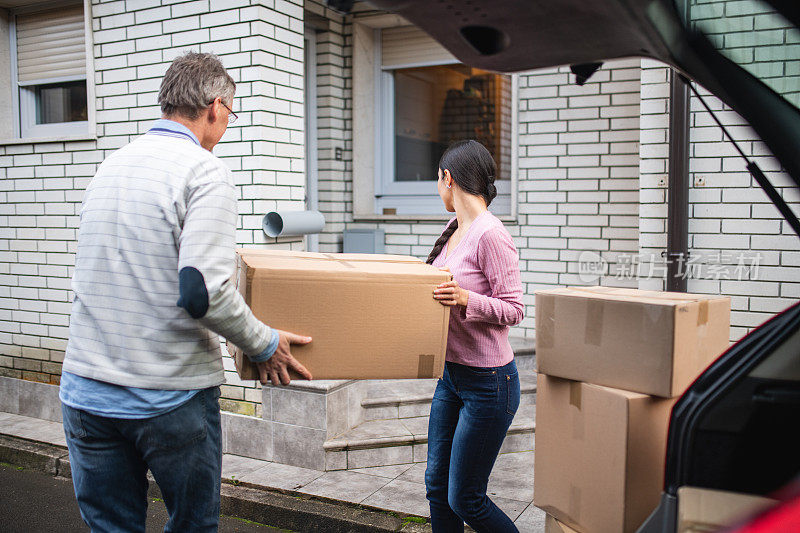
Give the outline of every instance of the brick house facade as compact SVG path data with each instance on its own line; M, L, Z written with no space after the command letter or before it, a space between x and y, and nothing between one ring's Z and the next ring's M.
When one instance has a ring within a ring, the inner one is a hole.
M364 160L377 141L362 130L378 111L370 99L379 73L365 67L372 59L361 50L384 30L402 25L404 21L357 4L353 15L343 16L315 0L194 0L86 0L82 5L85 27L88 118L85 133L44 138L23 136L8 117L0 125L0 375L57 384L67 336L71 297L70 285L80 204L85 187L103 158L147 130L159 113L156 97L161 77L174 57L188 49L217 53L237 83L235 110L240 117L214 151L233 171L239 190L239 245L304 249L313 241L294 238L268 239L261 229L263 214L276 209L303 209L312 198L328 222L314 242L320 251L341 252L343 231L354 229L384 229L386 252L425 257L448 218L436 214L402 215L364 211L373 204ZM512 75L507 113L514 124L509 142L511 212L503 216L519 250L527 315L513 335L534 337L534 291L559 285L588 283L664 289L663 274L631 275L631 264L657 263L666 245L667 139L669 68L647 59L609 60L584 86L575 85L567 67ZM690 171L690 249L709 264L725 265L689 281L688 291L732 296L732 342L800 297L800 244L695 99L691 104ZM800 196L754 133L736 115L711 96L714 107L794 208L800 205ZM226 356L225 409L260 415L261 388L239 380ZM0 68L13 69L15 18L28 14L25 2L0 0ZM586 252L599 257L608 267L599 278L587 280L579 267ZM0 81L0 90L15 102L13 83ZM308 188L310 171L314 173L314 191ZM747 268L734 270L744 256Z

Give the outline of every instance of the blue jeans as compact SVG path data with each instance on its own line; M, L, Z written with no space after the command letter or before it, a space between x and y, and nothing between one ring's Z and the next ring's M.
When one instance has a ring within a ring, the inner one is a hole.
M220 510L221 454L221 424L219 404L220 388L212 387L199 392L188 401L167 413L146 419L125 419L101 417L62 404L63 419L75 492L82 518L93 532L144 532L147 513L147 469L151 471L160 488L170 517L163 531L217 531Z
M514 361L502 367L478 368L447 362L443 376L439 381L432 402L428 434L428 458L425 480L431 515L432 528L435 533L464 532L464 521L477 532L517 532L515 525L491 500L486 494L488 479L508 429L520 403L520 385L516 365Z

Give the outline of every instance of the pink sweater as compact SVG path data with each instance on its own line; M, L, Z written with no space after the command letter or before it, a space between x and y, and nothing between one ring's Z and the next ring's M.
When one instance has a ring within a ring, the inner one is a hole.
M438 267L448 266L459 286L470 291L467 307L455 306L451 309L446 361L477 367L494 367L508 364L513 358L513 352L508 340L510 326L519 324L524 315L518 253L511 237L499 219L487 211L474 220L461 240L448 257L449 241L432 264Z

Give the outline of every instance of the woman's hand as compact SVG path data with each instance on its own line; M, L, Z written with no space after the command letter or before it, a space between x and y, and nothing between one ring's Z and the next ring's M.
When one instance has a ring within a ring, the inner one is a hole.
M451 306L457 305L466 307L468 302L469 295L469 291L459 287L458 282L453 280L441 284L434 290L433 295L434 299L438 300L441 304Z

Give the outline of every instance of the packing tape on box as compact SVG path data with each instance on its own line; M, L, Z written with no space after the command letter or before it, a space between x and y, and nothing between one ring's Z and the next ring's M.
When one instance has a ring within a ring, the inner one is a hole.
M708 300L700 300L699 303L698 315L697 324L698 326L707 324L708 320L709 310L708 311L709 305Z
M423 354L419 355L418 366L418 378L429 378L433 376L433 372L435 360L435 356L431 354Z
M568 511L568 515L571 521L576 523L580 522L581 498L581 491L580 487L570 484Z
M581 383L573 381L569 383L570 391L570 404L574 406L579 410L581 409L582 400Z
M599 300L587 299L586 304L586 319L584 343L595 346L600 346L602 341L603 320L604 310L604 302Z
M572 440L583 441L585 432L584 429L584 415L580 412L582 408L582 384L579 382L570 382L569 399L571 405L577 408L577 412L571 410L570 415L571 419L570 424L572 431Z
M535 311L536 315L536 322L535 341L538 348L548 349L554 346L555 325L554 320L554 314L555 300L553 296L549 295L539 295L536 303L537 307Z
M327 259L331 260L343 265L344 266L351 269L356 269L357 267L351 263L342 259L341 259L329 254L323 254Z

